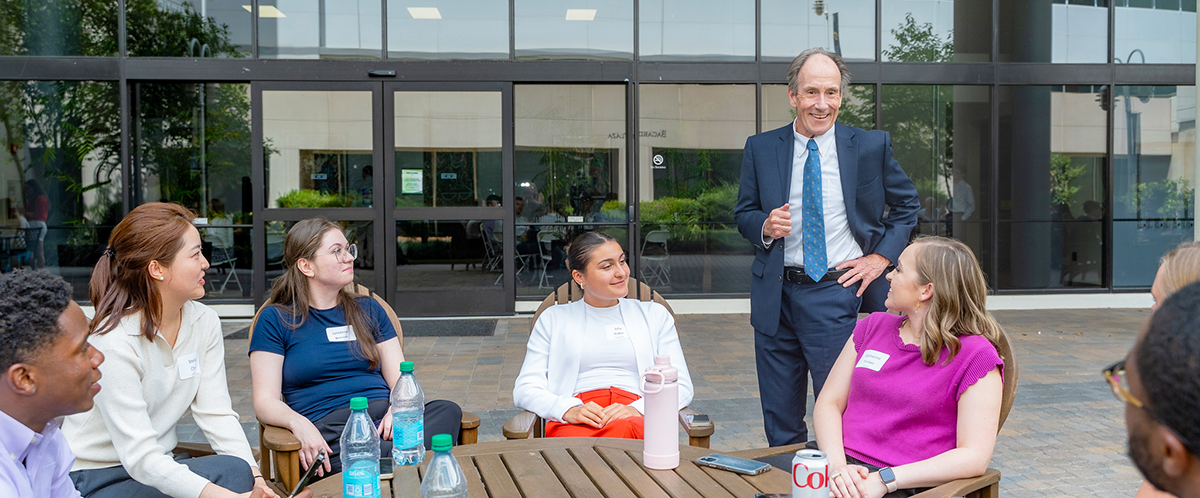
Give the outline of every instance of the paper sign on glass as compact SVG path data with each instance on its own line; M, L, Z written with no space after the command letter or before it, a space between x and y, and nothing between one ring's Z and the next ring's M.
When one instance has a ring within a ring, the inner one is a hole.
M423 193L423 174L422 170L414 169L403 169L401 172L401 194L419 194Z

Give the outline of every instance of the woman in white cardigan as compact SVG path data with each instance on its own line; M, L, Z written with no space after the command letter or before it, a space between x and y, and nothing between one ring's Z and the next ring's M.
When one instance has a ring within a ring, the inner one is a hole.
M601 232L587 232L572 240L568 252L568 262L573 279L583 288L584 298L578 302L550 307L541 314L531 333L524 362L514 388L514 401L517 406L535 413L547 420L546 437L610 437L642 439L644 403L639 394L639 375L653 364L655 355L668 355L679 373L679 408L689 406L694 392L672 315L661 304L627 299L629 270L624 251L615 239Z

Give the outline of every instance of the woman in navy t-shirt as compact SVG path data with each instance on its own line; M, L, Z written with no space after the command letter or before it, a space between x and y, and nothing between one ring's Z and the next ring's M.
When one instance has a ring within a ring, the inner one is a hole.
M377 424L380 436L387 441L393 437L389 395L400 375L399 365L404 360L401 343L383 307L372 298L354 295L343 289L353 281L353 263L357 256L357 246L349 244L339 225L323 218L300 221L288 232L284 244L284 274L275 281L266 305L257 319L249 347L255 411L261 422L287 428L301 441L300 462L306 470L321 449L329 453L319 474L340 472L339 439L350 413L349 399L363 395L370 400L368 411ZM437 400L425 404L425 447L431 447L430 438L439 433L458 434L462 411L454 402Z

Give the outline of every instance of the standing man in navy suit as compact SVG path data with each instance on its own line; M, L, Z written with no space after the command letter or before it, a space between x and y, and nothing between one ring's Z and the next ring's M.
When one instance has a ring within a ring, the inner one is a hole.
M836 124L837 114L851 77L841 57L818 47L797 55L788 69L788 96L798 116L793 124L750 137L746 142L735 214L740 233L757 247L752 266L751 323L755 330L756 362L766 434L771 447L808 441L805 419L808 375L810 371L815 394L819 394L828 374L854 328L858 312L879 311L888 292L888 282L882 278L905 247L921 206L913 183L893 157L889 134Z

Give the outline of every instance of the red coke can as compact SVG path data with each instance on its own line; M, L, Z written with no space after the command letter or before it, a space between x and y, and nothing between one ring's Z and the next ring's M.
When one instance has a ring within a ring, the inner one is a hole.
M793 479L792 494L793 498L829 498L828 460L824 452L812 449L805 449L797 452L793 460Z

